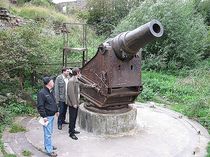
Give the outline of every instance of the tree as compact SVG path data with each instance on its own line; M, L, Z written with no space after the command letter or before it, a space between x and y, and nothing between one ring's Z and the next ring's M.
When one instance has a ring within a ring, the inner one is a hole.
M30 77L30 75L37 66L38 63L42 62L47 59L44 57L48 57L43 53L41 44L42 40L40 32L41 30L37 27L31 26L33 25L29 25L24 27L12 29L4 31L0 31L0 68L1 80L5 79L7 77L16 77L16 75L19 79L20 84L20 88L23 89L24 76L25 77Z
M107 1L101 0L88 0L87 2L87 6L89 14L88 18L87 19L87 23L94 26L95 29L97 34L100 35L104 34L107 36L109 36L112 32L114 28L119 22L119 21L127 15L132 8L137 6L140 4L141 0L105 0Z
M114 34L125 31L132 30L141 25L148 22L153 19L157 19L163 24L164 28L164 36L160 39L148 45L144 49L143 54L144 64L144 68L153 69L169 69L174 70L186 67L190 68L195 66L201 58L202 55L207 45L207 28L204 22L204 18L199 13L195 11L195 5L192 1L188 0L184 1L158 0L154 2L153 0L145 0L139 7L130 12L128 16L122 20L122 22L115 28Z

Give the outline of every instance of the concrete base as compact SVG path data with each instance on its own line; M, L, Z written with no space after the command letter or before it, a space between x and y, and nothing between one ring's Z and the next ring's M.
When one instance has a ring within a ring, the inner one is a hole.
M81 105L78 112L78 123L79 127L85 130L85 131L93 133L99 135L105 135L103 134L110 135L119 134L123 133L128 132L134 129L136 125L136 121L137 109L133 107L128 112L116 114L112 113L105 114L93 112L88 110L84 107L84 104L81 104Z

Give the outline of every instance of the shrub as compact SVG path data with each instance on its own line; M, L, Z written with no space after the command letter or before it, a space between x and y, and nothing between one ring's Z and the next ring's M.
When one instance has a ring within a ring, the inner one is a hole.
M145 0L138 8L133 10L129 14L116 28L113 35L117 34L120 32L131 30L154 19L158 20L163 24L164 28L164 36L160 39L146 46L143 52L143 56L144 62L143 61L144 68L149 69L169 69L176 70L181 68L186 67L190 68L195 66L199 61L207 45L207 29L202 16L194 11L194 6L193 2L189 0L185 1L158 0L154 2L153 0Z
M25 128L19 124L12 124L11 129L10 128L9 132L12 133L25 132L26 130L26 128Z
M49 3L51 2L48 0L31 0L30 3L37 6L43 6L48 7L48 8L53 6L53 3Z
M17 8L15 9L18 15L27 19L32 19L36 21L47 23L49 24L47 25L54 24L58 24L56 23L62 24L64 22L68 22L73 20L61 13L56 12L55 10L39 6L28 5L24 5L26 6L20 7L18 10Z
M23 150L22 152L23 156L31 156L33 154L28 150Z

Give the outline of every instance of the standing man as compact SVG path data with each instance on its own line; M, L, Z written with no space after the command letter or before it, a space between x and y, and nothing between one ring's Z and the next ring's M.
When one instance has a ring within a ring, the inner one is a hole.
M65 68L62 69L62 74L61 74L56 78L55 83L55 93L56 103L58 104L59 108L59 115L57 125L58 123L58 129L61 130L62 130L62 124L69 124L64 120L66 119L67 105L67 85L70 78L69 74L69 70L71 69Z
M56 146L55 148L52 144L52 139L51 141L53 131L53 127L54 115L57 114L58 116L58 110L55 99L52 89L53 89L54 85L53 79L50 77L44 77L43 80L44 85L43 89L40 90L37 96L37 108L40 115L44 120L45 123L49 122L48 123L47 125L43 125L44 135L44 146L47 153L47 155L52 156L50 157L55 157L58 155L52 150L56 150Z
M79 77L81 77L80 70L81 69L77 68L78 67L72 69L72 76L69 81L68 83L67 92L67 103L69 107L69 135L72 139L76 140L78 139L75 134L79 134L80 132L75 130L75 125L77 117L78 110L80 97L80 86L92 88L96 87L95 86L93 83L93 85L89 85L85 84L78 80Z

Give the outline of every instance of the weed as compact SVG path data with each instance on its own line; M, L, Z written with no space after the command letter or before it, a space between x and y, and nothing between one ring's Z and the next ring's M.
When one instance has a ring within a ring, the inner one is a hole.
M28 150L23 150L22 152L23 156L31 156L33 154Z
M4 157L16 157L16 155L12 154L8 154L4 155Z
M27 129L22 126L18 124L14 124L16 123L12 124L11 129L10 128L9 132L12 133L25 132L26 130Z

